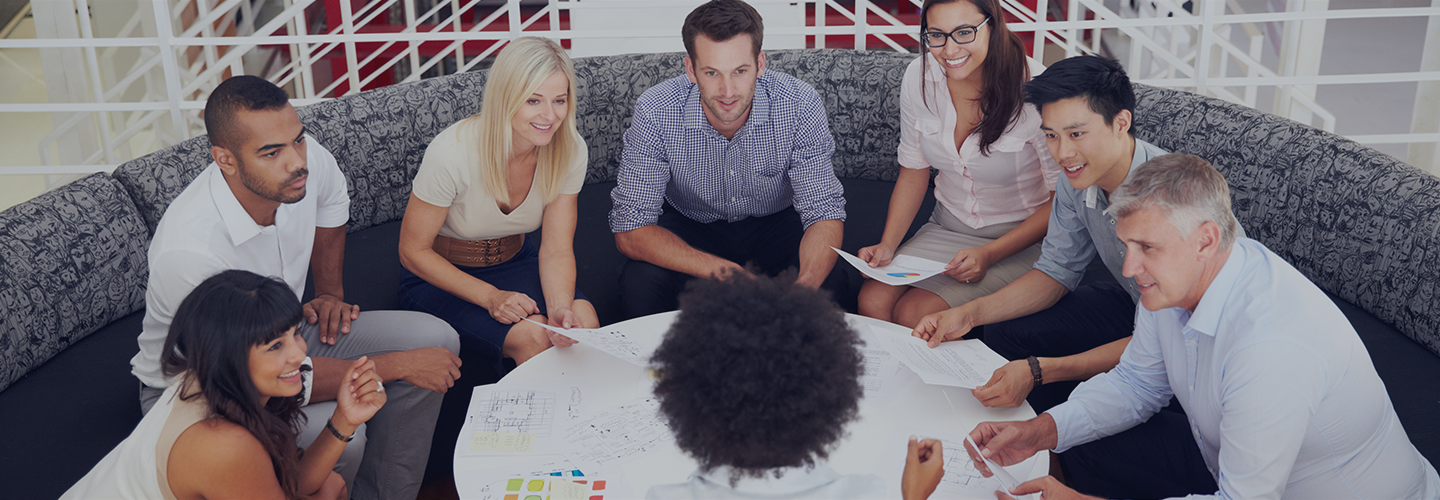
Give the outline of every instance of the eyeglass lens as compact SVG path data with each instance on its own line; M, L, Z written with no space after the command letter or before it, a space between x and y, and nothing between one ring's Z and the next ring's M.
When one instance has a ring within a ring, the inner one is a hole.
M943 47L946 43L947 38L961 45L970 43L974 41L978 32L979 27L988 23L989 18L985 18L987 19L978 25L972 27L966 26L959 27L948 33L933 31L925 32L923 35L929 47Z

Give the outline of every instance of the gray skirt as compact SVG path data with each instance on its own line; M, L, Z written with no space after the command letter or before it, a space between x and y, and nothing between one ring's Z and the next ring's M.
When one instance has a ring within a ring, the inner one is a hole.
M973 228L962 222L937 202L928 222L919 229L915 236L900 246L896 254L914 256L944 263L948 263L960 249L982 246L994 241L1020 225L1023 221L990 225L980 229ZM955 307L980 297L993 293L1030 270L1041 255L1041 245L1037 243L991 265L983 279L977 283L964 283L946 275L938 275L909 285L934 293L945 300L950 307Z

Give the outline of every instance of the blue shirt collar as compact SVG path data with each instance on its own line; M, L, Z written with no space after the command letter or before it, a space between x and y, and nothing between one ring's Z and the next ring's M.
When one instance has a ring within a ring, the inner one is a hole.
M1218 331L1220 322L1225 313L1224 309L1241 273L1241 268L1245 266L1246 250L1237 239L1220 271L1211 282L1203 294L1194 312L1186 323L1186 328L1214 337Z

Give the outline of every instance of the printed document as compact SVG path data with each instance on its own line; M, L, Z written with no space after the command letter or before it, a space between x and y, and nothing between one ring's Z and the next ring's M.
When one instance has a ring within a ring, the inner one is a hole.
M871 325L871 330L889 352L898 358L927 384L952 386L972 389L987 383L995 371L1008 362L979 340L964 340L943 342L936 348L930 348L925 341L915 337L884 330Z
M648 346L638 341L632 336L620 329L610 328L587 329L581 328L564 329L538 322L527 318L526 320L599 350L640 367L647 367L649 357L657 346Z
M889 265L872 268L865 261L854 255L833 247L830 247L846 261L866 275L883 283L894 286L907 285L929 278L944 271L946 263L929 260L907 255L895 255Z

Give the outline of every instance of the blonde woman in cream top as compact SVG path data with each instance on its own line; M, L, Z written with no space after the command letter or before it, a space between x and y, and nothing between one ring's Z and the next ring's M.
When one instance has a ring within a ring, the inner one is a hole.
M488 361L487 369L500 372L504 357L522 363L553 345L568 346L575 342L524 320L528 319L563 328L599 326L594 309L575 287L575 258L573 248L578 193L583 185L588 157L585 143L575 128L575 81L573 65L558 44L545 38L523 37L507 44L490 70L480 112L445 129L430 144L416 177L401 229L399 255L404 269L399 287L402 306L444 319L459 332L463 349L480 352ZM540 243L525 235L541 228Z

